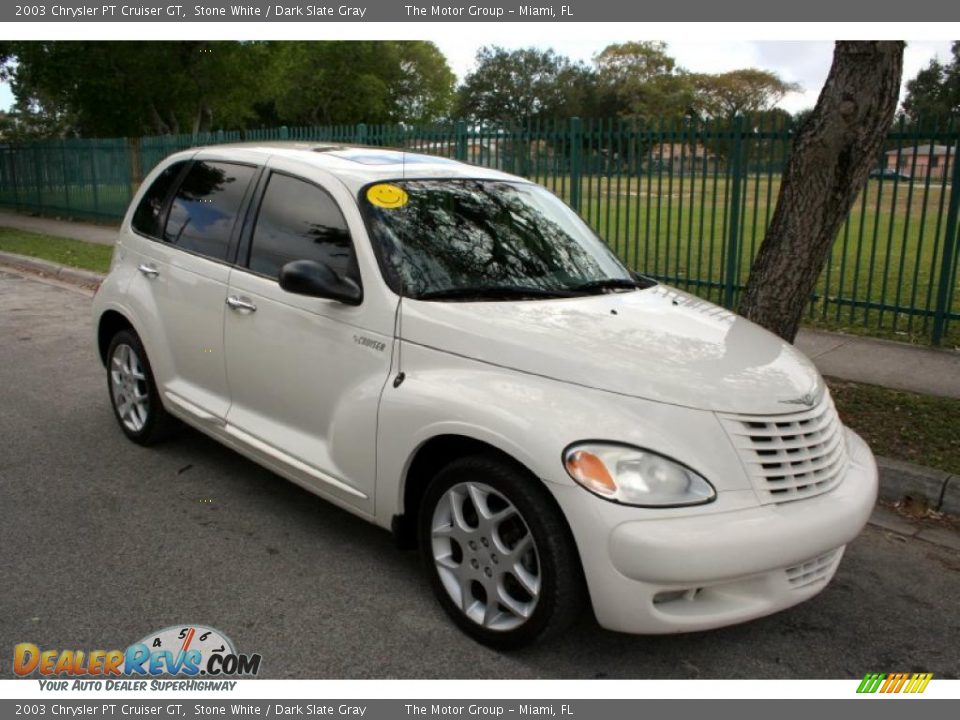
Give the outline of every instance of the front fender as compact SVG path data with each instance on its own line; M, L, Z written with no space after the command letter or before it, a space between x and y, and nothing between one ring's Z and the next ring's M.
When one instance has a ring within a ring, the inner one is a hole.
M711 481L718 491L751 489L750 481L714 413L629 397L504 368L417 345L404 344L402 357L405 380L399 387L387 386L381 400L378 429L377 521L387 526L391 517L403 511L404 486L411 461L422 444L439 435L459 435L486 443L513 457L548 484L573 485L562 464L563 450L576 441L609 440L650 449L684 463Z

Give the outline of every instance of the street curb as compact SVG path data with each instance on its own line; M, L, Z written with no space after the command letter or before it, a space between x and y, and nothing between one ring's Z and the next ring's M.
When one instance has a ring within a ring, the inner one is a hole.
M51 276L63 281L83 285L99 285L106 275L63 265L53 262L29 256L0 251L0 264L12 267L19 270Z
M907 501L915 506L960 516L960 476L954 476L947 472L884 457L876 456L880 476L879 495L881 499L891 502ZM7 265L19 270L51 276L63 281L87 286L100 284L105 276L101 274L65 266L41 259L0 251L0 265Z
M960 514L960 477L954 476L947 472L879 456L876 459L880 473L880 487L879 494L882 499L893 502L907 501L915 506L945 513Z

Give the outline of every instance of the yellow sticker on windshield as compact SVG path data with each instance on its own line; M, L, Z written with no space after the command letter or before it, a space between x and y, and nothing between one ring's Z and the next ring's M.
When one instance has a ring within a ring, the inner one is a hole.
M408 194L401 188L395 185L382 183L370 187L367 192L367 198L369 202L375 206L386 209L396 209L405 206L409 200Z

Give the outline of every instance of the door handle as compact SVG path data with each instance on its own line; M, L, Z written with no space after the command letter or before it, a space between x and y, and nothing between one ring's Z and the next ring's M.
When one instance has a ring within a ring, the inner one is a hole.
M245 298L231 295L227 297L226 302L229 307L238 311L243 311L254 312L257 310L257 306L252 302Z
M138 271L148 278L155 278L159 275L159 271L153 265L147 264L140 264L138 267Z

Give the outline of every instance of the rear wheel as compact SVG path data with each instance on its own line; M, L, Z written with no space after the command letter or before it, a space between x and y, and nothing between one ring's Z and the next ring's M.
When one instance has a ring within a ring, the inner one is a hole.
M107 354L107 376L112 408L123 432L133 441L143 445L152 444L166 437L175 425L174 419L165 411L159 398L148 359L139 337L131 330L123 330L113 336Z
M438 600L458 626L477 641L499 648L516 648L565 629L581 611L585 594L578 554L566 523L552 497L539 481L513 465L494 457L478 456L456 460L439 472L429 486L420 513L420 543L422 558Z

